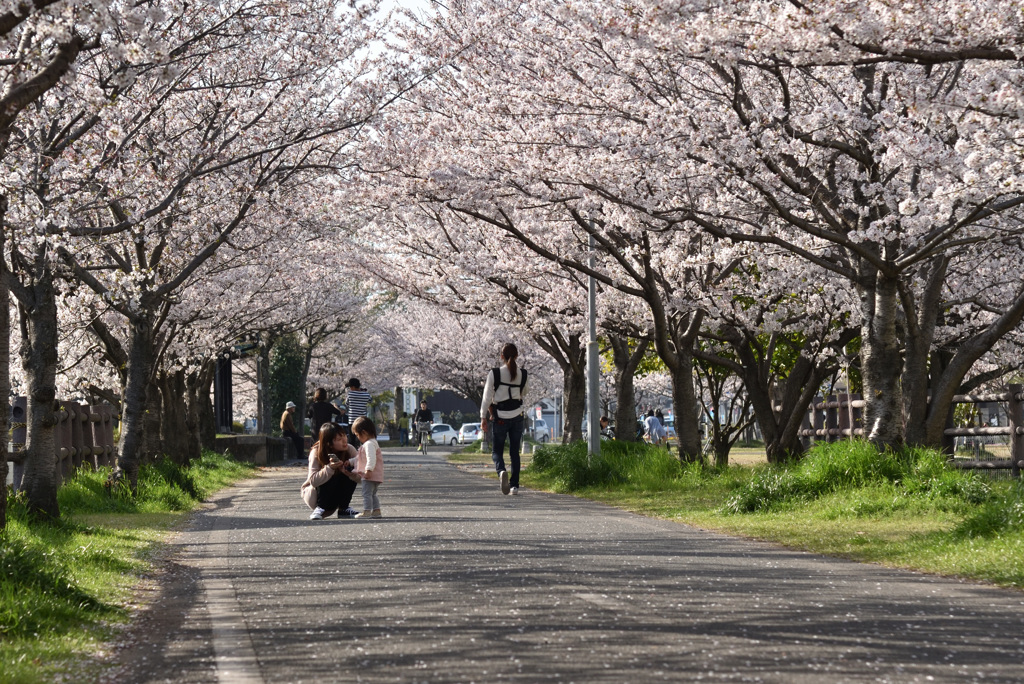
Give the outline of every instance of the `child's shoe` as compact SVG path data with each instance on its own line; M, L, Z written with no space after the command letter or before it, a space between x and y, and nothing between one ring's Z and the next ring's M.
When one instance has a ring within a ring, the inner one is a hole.
M383 518L382 514L381 509L374 509L371 514L372 519L373 518Z
M355 515L354 518L368 518L372 517L372 511L370 510L363 510L363 511Z

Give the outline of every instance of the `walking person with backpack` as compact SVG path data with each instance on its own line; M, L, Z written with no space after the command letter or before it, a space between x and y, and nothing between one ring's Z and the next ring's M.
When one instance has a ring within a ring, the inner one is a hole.
M501 366L491 369L486 378L481 409L481 427L484 432L492 429L492 457L503 494L518 495L520 468L520 451L525 424L523 399L527 390L527 371L517 367L518 350L513 343L505 343L500 352ZM503 455L506 439L509 444L511 475L507 472Z

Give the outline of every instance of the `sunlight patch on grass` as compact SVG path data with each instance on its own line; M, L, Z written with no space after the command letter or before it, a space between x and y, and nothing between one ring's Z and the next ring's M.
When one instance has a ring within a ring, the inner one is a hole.
M801 462L791 466L731 467L723 470L665 462L665 450L630 446L610 449L598 459L586 456L584 444L547 448L538 453L534 466L523 478L524 486L583 497L644 515L680 522L711 530L780 544L788 547L860 561L991 582L1024 589L1024 487L1018 482L988 479L946 467L943 455L919 449L893 454L879 454L860 441L815 449Z

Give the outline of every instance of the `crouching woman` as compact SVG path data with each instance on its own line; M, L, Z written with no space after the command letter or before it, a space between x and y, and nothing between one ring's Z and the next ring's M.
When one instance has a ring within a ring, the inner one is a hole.
M333 423L326 423L321 426L317 443L312 448L309 454L308 476L301 488L302 498L313 511L310 516L310 520L320 520L337 511L339 518L349 517L353 512L349 508L353 494L360 477L355 471L357 452L355 448L348 444L347 434L343 427Z

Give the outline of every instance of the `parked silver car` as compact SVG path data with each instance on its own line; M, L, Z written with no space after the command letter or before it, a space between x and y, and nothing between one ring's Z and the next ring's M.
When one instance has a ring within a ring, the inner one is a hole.
M470 444L483 438L483 435L480 423L465 423L460 427L458 440L460 444Z
M551 427L549 427L543 419L537 419L533 421L533 435L536 440L542 443L548 443L552 438L552 432Z

